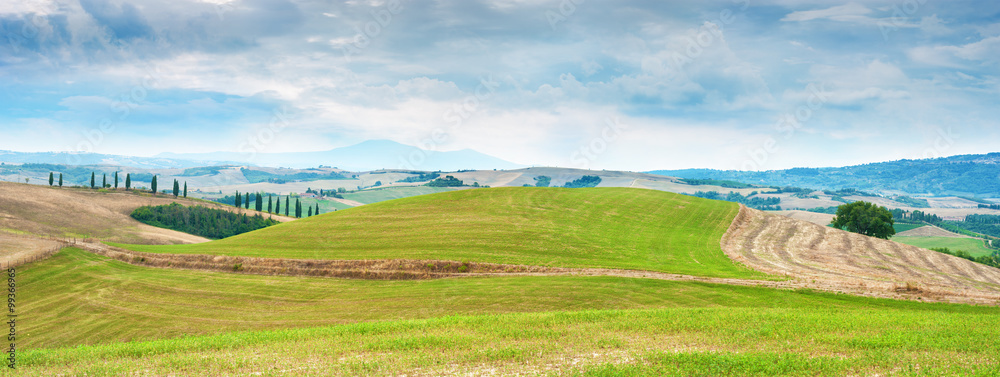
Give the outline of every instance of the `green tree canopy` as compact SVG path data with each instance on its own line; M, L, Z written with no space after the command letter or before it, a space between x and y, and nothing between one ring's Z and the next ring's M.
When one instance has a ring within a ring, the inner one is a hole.
M887 208L878 206L872 203L859 201L848 204L842 205L838 208L836 216L830 224L834 227L856 233L883 239L888 239L895 235L894 222L892 214Z

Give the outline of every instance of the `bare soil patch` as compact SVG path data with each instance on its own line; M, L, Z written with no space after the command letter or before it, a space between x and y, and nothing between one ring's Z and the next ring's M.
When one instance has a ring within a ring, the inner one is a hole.
M992 304L1000 304L1000 270L956 257L916 247L868 237L785 217L741 207L741 211L722 241L722 248L731 259L756 270L770 274L789 277L792 282L811 288L872 296L907 298L937 301Z
M63 247L66 244L57 240L41 238L25 235L12 234L0 232L0 266L7 268L25 263L45 257L54 253Z

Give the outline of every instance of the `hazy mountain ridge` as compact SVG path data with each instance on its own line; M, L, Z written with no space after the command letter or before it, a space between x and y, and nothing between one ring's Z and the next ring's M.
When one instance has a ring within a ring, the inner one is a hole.
M922 194L939 196L948 195L987 197L1000 197L1000 152L981 155L962 155L936 159L892 161L837 168L798 168L757 172L747 171L726 171L706 169L660 170L649 173L692 179L707 179L732 180L750 184L801 187L819 189L838 189L849 188L886 193Z
M324 165L352 171L367 171L383 169L405 169L429 171L485 170L490 169L515 169L523 166L469 149L454 151L432 151L387 140L370 140L357 144L325 151L277 153L254 153L220 152L193 154L160 153L157 157L183 159L241 161L250 164L274 167L306 168Z

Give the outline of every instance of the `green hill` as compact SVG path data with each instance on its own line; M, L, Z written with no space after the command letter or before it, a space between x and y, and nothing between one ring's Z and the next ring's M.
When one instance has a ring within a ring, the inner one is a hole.
M739 210L736 204L649 190L620 188L574 189L516 187L456 191L387 201L305 219L209 243L171 246L126 246L136 251L306 259L427 259L570 267L592 267L634 269L717 277L763 277L758 273L735 265L721 251L720 240Z

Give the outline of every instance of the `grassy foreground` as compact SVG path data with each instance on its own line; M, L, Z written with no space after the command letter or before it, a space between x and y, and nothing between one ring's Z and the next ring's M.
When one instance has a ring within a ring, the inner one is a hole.
M739 209L736 204L650 190L621 188L574 189L547 188L495 188L455 191L388 201L300 220L209 243L171 246L125 246L136 251L308 259L430 259L569 267L599 267L647 270L715 277L762 278L763 274L735 265L721 252L720 241Z
M246 330L258 330L406 319L418 319L452 315L479 315L519 312L569 311L599 309L635 309L669 307L735 306L750 307L836 307L852 304L848 296L817 296L756 288L734 287L695 283L607 277L555 277L460 278L416 281L382 281L251 275L151 268L134 266L70 248L48 259L18 269L18 308L28 317L19 328L24 336L18 345L30 348L142 340Z

